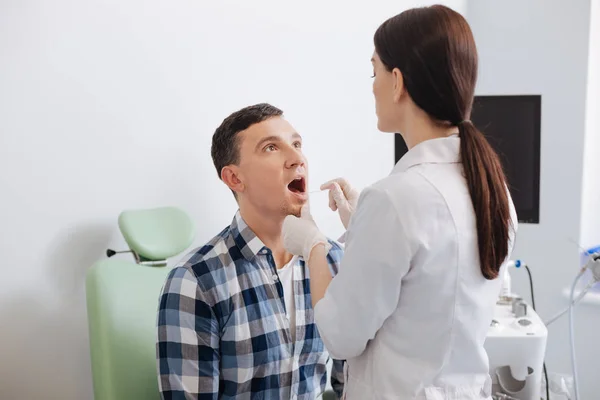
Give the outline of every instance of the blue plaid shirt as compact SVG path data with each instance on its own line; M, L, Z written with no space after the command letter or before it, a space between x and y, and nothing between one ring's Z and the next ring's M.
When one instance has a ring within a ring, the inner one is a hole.
M265 399L270 400L315 399L324 391L327 377L326 364L329 357L313 319L308 272L301 257L294 267L294 295L296 307L296 342L292 340L289 321L286 316L283 287L278 277L275 263L271 252L245 223L238 212L231 225L204 246L192 252L170 272L160 296L157 351L160 391L163 399ZM333 360L331 383L339 399L343 389L343 361ZM343 251L337 243L331 241L332 247L327 259L332 273L336 275Z

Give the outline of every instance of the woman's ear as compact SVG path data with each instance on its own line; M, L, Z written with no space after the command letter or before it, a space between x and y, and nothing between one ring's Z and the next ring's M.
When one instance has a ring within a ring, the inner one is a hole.
M397 67L392 70L393 90L393 99L395 103L398 103L404 93L405 89L404 85L403 76L401 72Z
M243 183L239 169L234 165L224 166L221 172L221 180L233 191L237 193L245 191L245 186Z

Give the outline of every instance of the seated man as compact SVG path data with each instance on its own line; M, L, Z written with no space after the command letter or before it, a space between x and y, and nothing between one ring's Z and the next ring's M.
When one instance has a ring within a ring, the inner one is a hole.
M302 259L285 252L281 238L282 223L287 214L299 215L301 208L307 201L307 166L302 151L302 138L282 116L282 111L268 104L258 104L238 111L226 118L213 134L212 157L220 178L233 192L240 207L231 224L204 246L195 250L170 272L160 297L157 350L160 391L163 399L316 399L324 390L327 376L326 363L329 357L314 323L307 270ZM331 382L337 396L341 396L343 384L342 361L333 361ZM329 240L332 247L328 256L331 272L336 273L342 254L340 246Z

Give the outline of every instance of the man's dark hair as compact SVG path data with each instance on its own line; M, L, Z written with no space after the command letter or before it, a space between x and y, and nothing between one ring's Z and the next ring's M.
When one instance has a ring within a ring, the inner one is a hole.
M251 126L273 117L281 116L283 111L267 103L260 103L240 109L224 119L213 135L211 151L212 159L220 179L221 177L221 170L228 165L237 165L239 162L240 154L238 133L249 128Z

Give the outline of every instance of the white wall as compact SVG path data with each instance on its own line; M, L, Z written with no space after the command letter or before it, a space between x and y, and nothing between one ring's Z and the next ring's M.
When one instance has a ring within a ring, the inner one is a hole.
M174 1L59 0L51 2L33 0L0 2L0 252L1 262L0 302L0 399L88 399L92 397L84 290L85 270L109 248L125 247L115 224L122 209L175 205L190 211L198 225L197 246L228 225L236 208L232 196L216 177L210 158L210 137L222 118L239 107L266 100L286 110L289 119L303 135L311 165L312 187L344 172L359 188L387 174L393 165L393 138L377 132L371 93L372 34L383 19L421 2L388 0L375 2L291 2L272 1L204 2L188 0ZM324 198L321 208L311 208L325 231L334 237L342 232L336 215L328 214ZM466 1L447 2L464 11Z
M591 11L589 54L587 102L586 115L586 134L584 144L584 171L582 213L581 244L587 247L600 245L600 156L599 152L600 146L600 0L592 0Z
M581 230L583 156L587 83L590 1L567 2L560 0L507 0L500 2L489 0L469 1L467 16L473 28L480 56L480 76L477 94L542 94L542 107L540 225L520 225L514 256L523 260L530 265L534 279L537 308L543 318L547 318L568 304L561 291L571 284L579 265L579 247L571 241L579 242ZM582 304L577 310L577 343L581 397L585 399L597 398L600 390L596 367L600 353L596 345L600 322L597 308ZM548 371L570 373L566 318L550 326L547 363ZM514 271L512 275L516 290L525 297L530 296L526 271Z

